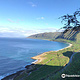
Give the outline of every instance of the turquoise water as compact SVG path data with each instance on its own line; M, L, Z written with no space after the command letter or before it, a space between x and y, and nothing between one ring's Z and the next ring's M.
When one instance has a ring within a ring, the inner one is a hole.
M51 51L53 51L61 49L68 46L69 44L64 43L60 42L51 41L43 40L34 39L20 38L0 38L0 77L8 75L14 73L16 71L20 71L18 70L24 69L25 66L32 63L34 60L30 58L34 56L35 56L44 52Z

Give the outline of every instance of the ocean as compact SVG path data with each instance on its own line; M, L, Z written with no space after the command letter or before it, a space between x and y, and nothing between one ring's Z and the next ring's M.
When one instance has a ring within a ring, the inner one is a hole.
M6 76L21 70L25 69L25 66L30 64L34 61L36 61L30 58L37 55L38 55L44 52L51 51L53 51L61 49L66 47L70 44L59 42L52 41L42 40L36 39L20 38L0 38L0 78L2 78Z

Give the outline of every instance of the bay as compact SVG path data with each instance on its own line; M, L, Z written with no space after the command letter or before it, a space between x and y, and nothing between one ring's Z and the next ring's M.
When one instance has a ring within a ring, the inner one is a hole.
M0 77L3 78L1 77L6 76L20 70L25 69L24 67L29 64L31 64L34 60L30 58L32 57L40 54L44 52L51 51L53 51L61 49L66 47L70 44L59 42L51 41L43 40L35 39L21 38L0 38Z

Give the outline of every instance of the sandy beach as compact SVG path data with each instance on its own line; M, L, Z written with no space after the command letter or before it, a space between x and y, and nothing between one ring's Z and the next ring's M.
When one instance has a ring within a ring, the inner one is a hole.
M52 51L48 51L50 52L45 52L39 55L32 57L30 58L38 61L34 62L31 63L36 64L37 64L41 62L41 61L45 59L44 57L47 53L54 52Z
M37 64L41 62L41 61L45 59L43 56L44 56L48 53L52 52L54 51L48 51L50 52L45 52L39 55L32 57L31 58L38 61L34 62L31 63L36 64ZM57 52L64 49L71 47L73 45L71 43L67 43L70 45L62 49L55 51L56 52Z
M28 69L27 70L29 69L27 68L28 66L30 70L30 67L34 64L35 65L39 63L43 60L47 58L44 58L44 56L51 52L54 52L52 51L47 51L49 52L45 52L39 55L32 57L30 58L35 60L34 63L33 61L31 65L28 65L24 67ZM14 74L7 76L1 80L4 80L15 79L13 78L21 74L24 70L22 71L20 71ZM68 48L72 46L72 44L68 43L70 45L62 49L55 51L56 52L57 52L64 49Z
M69 43L68 42L69 46L62 49L55 51L57 52L64 49L71 47L72 45L73 44Z

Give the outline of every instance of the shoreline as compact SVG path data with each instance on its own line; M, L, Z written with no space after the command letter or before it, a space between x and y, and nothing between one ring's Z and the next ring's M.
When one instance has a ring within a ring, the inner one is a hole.
M47 51L49 52L45 52L39 55L32 57L31 58L38 61L35 62L35 61L32 63L37 64L40 62L44 59L43 56L50 52L54 52L52 51ZM73 45L71 43L67 43L70 45L66 47L55 51L56 52L60 51L67 48L71 47Z
M36 64L37 64L41 62L41 61L45 59L45 58L42 57L44 56L48 53L52 52L54 51L49 51L47 52L41 53L41 54L30 58L35 60L35 61L31 63Z
M23 68L26 68L23 70L17 71L14 73L4 77L3 76L1 80L7 80L12 79L12 80L17 76L21 74L21 73L27 69L28 71L28 67L33 66L31 65L35 65L39 63L43 60L46 59L42 57L44 56L48 53L53 52L54 51L49 51L47 52L41 53L41 54L30 58L36 60L34 61L29 65L27 65ZM55 51L56 52L57 52L64 49L71 47L73 45L71 43L67 43L70 45L66 47Z
M71 43L67 43L70 45L66 47L56 51L57 52L64 49L71 47L73 45Z

